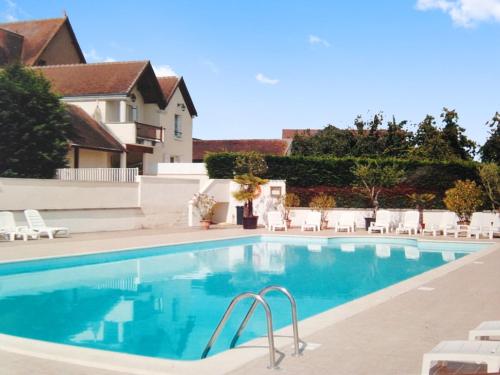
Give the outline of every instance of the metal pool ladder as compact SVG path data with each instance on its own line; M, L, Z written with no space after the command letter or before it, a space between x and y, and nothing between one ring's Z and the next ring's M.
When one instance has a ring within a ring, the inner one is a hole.
M281 286L273 286L264 287L258 294L250 292L245 292L238 295L231 301L210 339L203 352L201 358L206 358L213 345L219 336L236 305L243 299L252 298L254 301L231 342L230 349L234 347L258 305L261 304L265 311L267 324L267 334L269 346L269 359L270 363L269 368L277 368L275 356L275 350L272 317L272 313L269 305L264 298L269 292L274 291L280 292L286 296L290 302L294 342L294 355L300 355L297 316L295 299L287 289Z

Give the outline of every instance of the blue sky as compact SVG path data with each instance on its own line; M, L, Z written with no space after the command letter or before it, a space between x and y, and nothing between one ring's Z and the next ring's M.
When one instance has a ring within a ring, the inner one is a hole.
M340 127L351 126L356 115L368 116L376 112L417 123L428 113L438 117L443 106L456 109L468 135L482 143L487 133L485 122L500 110L500 0L401 0L353 1L236 0L198 1L66 0L0 0L0 21L59 17L66 11L88 61L149 59L161 71L172 70L185 78L199 114L194 127L194 136L207 139L244 138L279 138L282 128L320 128L330 123Z

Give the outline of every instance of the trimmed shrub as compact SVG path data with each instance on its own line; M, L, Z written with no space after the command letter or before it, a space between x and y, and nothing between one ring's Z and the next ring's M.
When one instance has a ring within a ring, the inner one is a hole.
M265 156L269 171L262 177L269 179L279 179L286 180L288 192L296 193L300 198L302 206L308 206L312 196L322 192L335 196L337 207L345 207L362 208L369 207L368 200L351 188L355 182L355 177L352 172L353 167L360 162L376 161L381 166L396 166L405 171L406 179L394 188L382 189L379 199L380 207L403 208L414 208L414 204L406 195L413 193L431 193L436 195L436 199L429 208L444 208L443 199L445 191L454 186L455 181L468 179L476 182L480 181L476 162L468 161L438 162L440 161L390 158L383 158L377 159L349 157L345 158L323 157L277 156ZM210 178L225 178L232 179L234 174L234 163L238 153L215 153L207 155L205 161Z

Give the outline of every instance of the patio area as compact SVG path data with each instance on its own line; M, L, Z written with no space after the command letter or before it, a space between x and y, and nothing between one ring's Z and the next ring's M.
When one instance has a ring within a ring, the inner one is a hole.
M280 374L419 374L422 356L441 340L466 339L468 331L482 321L500 319L500 307L498 275L500 264L500 242L497 238L491 249L485 250L362 298L335 309L335 316L325 315L323 321L325 327L315 332L308 320L298 324L302 338L308 345L302 357L291 357L292 348L288 345L284 348L285 357L280 364ZM0 261L6 261L98 252L128 248L257 234L270 233L262 229L248 232L232 226L204 231L193 229L164 229L77 234L69 238L23 242L0 242ZM56 373L73 374L111 374L128 373L110 368L94 368L75 363L67 363L34 357L21 352L7 351L0 345L0 358L2 369L11 374L52 374ZM268 359L264 350L262 356L233 370L233 374L268 374L272 372L266 368ZM306 234L317 236L337 236L332 230ZM451 238L426 236L427 240L454 240ZM285 233L289 235L302 235L297 228ZM366 235L365 231L357 231L356 236ZM149 373L160 373L152 367ZM418 289L424 285L429 288ZM212 373L208 367L206 373Z

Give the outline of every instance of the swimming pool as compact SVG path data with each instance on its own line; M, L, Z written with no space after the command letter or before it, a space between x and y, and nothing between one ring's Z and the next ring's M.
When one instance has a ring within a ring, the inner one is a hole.
M257 291L270 284L286 286L297 300L299 319L304 319L439 266L482 248L487 245L470 243L420 242L411 239L367 238L318 238L275 236L254 236L234 239L166 246L93 255L0 264L0 333L53 342L161 358L188 360L199 359L206 343L231 299L243 291ZM225 330L212 350L211 354L226 350L250 303L244 300L236 309ZM275 329L291 324L288 301L280 295L269 294L267 298L272 309ZM264 313L259 308L238 343L242 343L265 333Z

